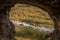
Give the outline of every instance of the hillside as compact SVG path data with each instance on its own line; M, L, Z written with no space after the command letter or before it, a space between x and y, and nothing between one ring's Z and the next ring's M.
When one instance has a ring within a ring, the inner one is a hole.
M39 26L52 27L53 27L54 24L53 23L50 17L47 12L44 11L39 8L36 7L31 5L25 4L16 4L15 6L11 8L10 15L10 19L22 21L29 23L33 25Z

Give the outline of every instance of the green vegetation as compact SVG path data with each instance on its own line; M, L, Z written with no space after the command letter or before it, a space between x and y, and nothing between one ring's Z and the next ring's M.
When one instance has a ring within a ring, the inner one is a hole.
M41 26L43 26L53 28L54 24L51 19L47 12L45 12L45 11L41 9L30 5L28 7L28 4L16 4L15 6L11 8L10 15L9 14L10 18L11 19L21 21L27 22L28 23L32 25ZM21 25L17 25L19 26L15 25L16 34L17 40L26 40L23 38L27 38L27 40L33 39L34 40L51 40L50 36L48 39L44 36L48 33L47 32L41 31L38 29L34 29L30 27L24 27Z
M28 38L32 38L33 40L51 40L50 36L48 39L46 39L45 35L46 37L47 32L41 31L38 29L34 29L31 27L23 27L25 28L21 30L23 31L17 32L16 31L16 36L19 37Z

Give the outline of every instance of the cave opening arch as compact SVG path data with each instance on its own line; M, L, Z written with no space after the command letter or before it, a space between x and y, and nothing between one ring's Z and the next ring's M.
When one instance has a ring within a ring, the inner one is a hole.
M58 40L60 38L59 34L60 34L60 30L59 29L60 29L60 25L59 24L60 21L59 20L60 20L60 16L59 16L60 14L59 15L60 11L59 11L60 10L59 7L54 7L54 8L53 7L51 8L51 6L49 6L49 4L48 5L46 5L42 3L41 4L36 1L25 1L25 2L24 1L21 0L20 2L19 0L17 0L15 1L13 0L13 1L8 2L4 6L4 8L7 7L9 9L14 6L16 3L22 3L23 2L32 5L36 6L48 12L54 23L55 26L54 26L55 27L55 34L53 35L58 36ZM3 1L2 3L4 3ZM52 5L55 6L55 5ZM21 1L23 1L21 2ZM2 8L1 9L2 9Z
M55 30L54 31L51 35L55 37L53 37L53 40L56 40L54 38L55 38L59 39L60 37L60 36L58 36L60 32L59 30L60 26L59 28L59 22L58 21L60 20L59 13L59 7L55 7L55 5L51 6L50 4L45 4L41 3L41 4L37 2L33 1L21 1L23 2L19 2L17 3L22 3L23 5L23 3L35 6L47 12L48 12L48 13L53 21L54 22L54 26Z

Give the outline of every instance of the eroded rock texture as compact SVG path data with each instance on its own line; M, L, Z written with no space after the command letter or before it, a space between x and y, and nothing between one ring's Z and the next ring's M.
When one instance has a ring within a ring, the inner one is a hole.
M13 35L14 27L10 21L9 22L8 14L5 13L7 12L2 10L6 10L3 8L7 7L12 7L17 3L25 3L30 4L34 6L36 6L48 12L49 12L49 14L54 22L55 26L55 30L53 34L52 32L52 36L54 36L53 40L60 40L60 1L58 0L0 0L0 40L11 40L11 39ZM6 9L7 9L8 8L6 8Z
M12 23L13 22L10 22L7 10L6 9L8 8L3 8L5 9L1 9L0 12L0 40L13 40L14 38L15 27L14 26Z

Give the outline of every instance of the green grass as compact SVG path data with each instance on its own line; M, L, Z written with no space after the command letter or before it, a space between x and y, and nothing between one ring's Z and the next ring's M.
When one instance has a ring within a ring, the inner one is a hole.
M51 37L48 38L48 39L45 37L47 33L48 32L41 31L38 29L34 29L31 27L23 27L25 28L21 30L23 31L17 32L16 33L16 37L20 37L27 38L32 38L34 40L51 40Z

